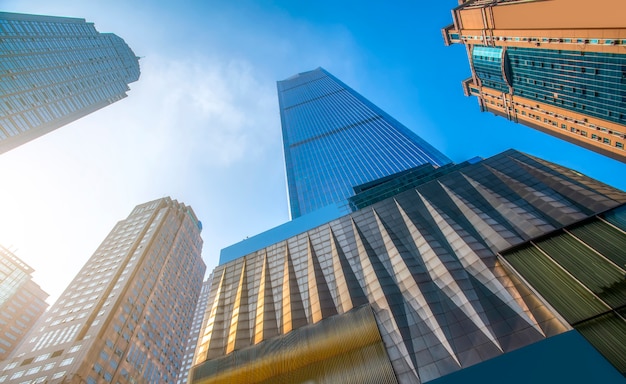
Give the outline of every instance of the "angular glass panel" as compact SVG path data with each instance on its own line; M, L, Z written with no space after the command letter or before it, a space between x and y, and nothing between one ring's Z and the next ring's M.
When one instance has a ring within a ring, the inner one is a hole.
M508 93L509 89L508 84L503 74L503 70L504 52L502 47L475 46L472 50L472 63L476 75L480 78L482 85Z
M571 236L566 234L561 235L537 243L537 245L553 259L588 288L613 308L616 308L626 304L626 278L623 271L616 267L606 259L601 256Z
M610 313L585 322L575 327L583 336L623 374L626 374L626 321L621 317L614 313Z
M588 318L606 311L608 307L595 298L592 294L534 246L530 246L504 255L507 261L571 324Z
M602 215L604 219L612 224L625 231L626 231L626 205L615 209L603 215Z
M591 223L587 223L578 227L570 229L570 232L587 244L615 263L623 269L626 269L626 236L623 232L601 221L596 221Z

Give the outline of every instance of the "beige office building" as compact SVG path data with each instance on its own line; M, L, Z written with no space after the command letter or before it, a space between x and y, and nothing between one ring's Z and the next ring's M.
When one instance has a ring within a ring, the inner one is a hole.
M206 266L201 258L201 224L190 207L169 198L163 198L136 206L127 218L117 223L113 229L38 325L39 326L11 359L0 365L0 382L23 383L165 383L174 381L182 365L183 353Z
M7 359L12 352L18 347L32 327L48 306L45 301L48 296L32 279L33 269L21 260L7 248L0 246L0 361Z

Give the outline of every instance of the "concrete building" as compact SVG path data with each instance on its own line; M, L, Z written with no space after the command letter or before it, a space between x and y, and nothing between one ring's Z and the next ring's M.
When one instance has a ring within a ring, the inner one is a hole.
M42 319L29 338L11 358L0 365L0 382L23 383L161 383L174 382L183 364L183 356L205 269L201 256L201 225L190 207L169 198L163 198L136 206L127 218L118 222L60 297Z
M618 0L601 0L594 2L579 0L556 0L538 1L516 0L461 0L458 7L452 9L453 23L442 30L445 45L462 44L466 47L472 76L463 82L464 94L477 97L481 111L488 111L626 163L626 22L621 13L624 4Z
M192 323L187 342L183 358L183 362L178 376L176 380L176 384L186 384L188 381L189 373L191 369L198 339L203 326L204 315L208 302L212 278L212 274L203 284L194 312Z
M44 301L49 297L32 279L33 269L22 261L8 249L0 245L0 361L7 359L10 355L22 342L35 323L44 312L49 305Z
M5 152L126 97L129 89L128 84L138 80L140 74L138 58L121 38L113 34L97 32L93 24L81 19L0 12L0 154Z

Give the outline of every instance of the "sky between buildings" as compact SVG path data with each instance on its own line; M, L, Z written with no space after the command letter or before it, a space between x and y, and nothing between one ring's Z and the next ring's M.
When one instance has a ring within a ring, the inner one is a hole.
M93 1L47 0L0 0L1 11L85 18L100 32L113 32L124 39L139 57L142 74L138 82L132 84L128 98L0 156L0 241L35 269L35 281L51 295L49 303L56 299L116 223L126 217L135 205L168 195L191 206L203 223L204 257L208 274L217 263L220 249L289 220L276 87L275 81L321 66L355 89L458 163L474 156L490 157L510 147L569 167L621 189L626 189L626 168L623 164L488 113L480 113L476 99L463 96L461 81L471 75L464 46L444 47L440 29L451 22L450 12L458 0L419 1L222 1L191 0L187 1L121 0Z

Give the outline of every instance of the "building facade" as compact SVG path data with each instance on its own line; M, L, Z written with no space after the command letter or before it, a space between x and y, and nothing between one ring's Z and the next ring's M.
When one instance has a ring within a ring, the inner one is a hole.
M568 298L564 305L555 294L542 295L541 279L526 279L530 272L521 268L526 256L503 256L591 220L604 220L609 211L617 224L625 221L626 194L572 170L511 150L487 159L472 159L463 163L438 165L427 162L380 178L350 185L351 194L343 197L349 213L305 228L300 223L307 215L259 235L258 248L234 247L215 270L190 380L198 384L228 382L269 383L315 382L324 383L449 383L472 382L549 383L557 381L580 382L624 382L622 359L626 337L623 303L626 274L619 246L626 241L626 227L610 223L611 228L587 242L594 244L607 233L617 246L603 248L596 261L585 250L576 260L578 269L587 262L596 263L601 274L580 284L558 279L552 289ZM335 163L328 165L351 173L352 148L330 132L311 136L329 139L323 145L334 149ZM579 307L586 308L597 294L608 300L575 317L563 309L575 301L578 290L594 290ZM299 123L297 130L317 130L317 120L331 119L322 108ZM302 172L291 171L300 177L327 171L321 162L319 167ZM385 134L364 133L360 139L378 143ZM350 115L350 108L340 100L332 108ZM291 162L286 154L288 173L302 163ZM319 70L305 82L315 83ZM294 233L289 223L295 223L300 232Z
M136 206L128 217L117 224L59 298L39 323L29 338L14 355L0 366L0 382L55 383L157 383L174 382L183 364L183 356L205 269L201 256L201 225L190 207L169 198L163 198Z
M354 194L353 187L386 176L427 163L438 166L451 162L448 158L407 128L322 68L318 68L277 82L291 217L293 219L331 204L345 201Z
M180 372L176 380L176 384L186 384L188 381L189 373L193 363L193 358L200 333L202 328L205 311L208 304L208 300L209 296L212 279L212 274L202 285L201 291L194 311L192 323L187 341Z
M97 32L93 24L81 19L0 12L0 153L5 152L119 100L127 96L128 84L138 80L140 74L138 58L121 38L113 34Z
M462 44L466 46L472 76L463 82L465 94L477 97L481 111L488 111L621 161L626 162L626 33L626 23L617 10L624 4L618 0L603 0L591 3L580 0L554 0L542 1L498 0L494 1L472 0L462 2L452 11L453 24L441 30L446 44Z
M536 293L536 284L527 285L526 272L518 274L506 251L535 240L626 203L626 194L572 171L518 152L509 151L480 162L467 164L431 180L415 183L412 187L390 198L369 200L371 204L345 216L216 267L205 317L206 326L200 337L192 375L194 383L238 382L257 383L289 383L294 379L321 382L384 382L421 383L445 378L449 374L507 356L508 362L501 363L500 383L519 376L531 382L550 382L540 376L559 371L559 376L591 381L606 377L618 380L624 379L576 333L578 322L606 312L614 316L591 342L607 345L613 356L606 356L617 368L624 348L626 323L612 308L597 304L582 317L571 317L551 301L570 288L569 283L554 282L560 289L546 299ZM620 241L601 257L612 278L595 285L596 292L613 285L613 306L623 305L625 272L618 246L626 240L625 226L614 235ZM581 339L571 347L556 346L560 360L546 356L548 368L538 377L529 377L520 372L538 365L532 357L513 361L506 355L535 344L542 356L551 344ZM371 309L381 340L362 338L347 331L368 323L356 314L364 306ZM327 322L348 315L346 331L327 332ZM364 369L368 380L346 379ZM308 351L324 362L310 366ZM387 360L393 368L391 378L383 363ZM310 347L302 348L302 340L309 340ZM576 290L567 297L575 303ZM378 344L384 346L382 352L374 353ZM586 308L586 301L575 306ZM620 220L626 219L622 208ZM333 363L342 367L336 372Z
M11 354L22 342L35 323L44 312L49 305L44 301L49 297L32 279L33 269L17 257L7 248L0 246L0 361L7 359Z

